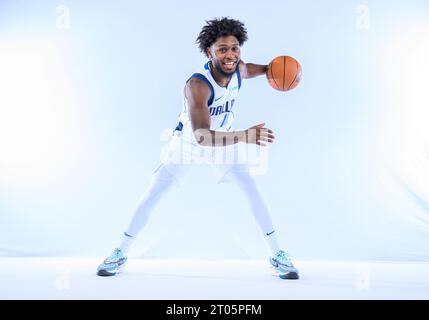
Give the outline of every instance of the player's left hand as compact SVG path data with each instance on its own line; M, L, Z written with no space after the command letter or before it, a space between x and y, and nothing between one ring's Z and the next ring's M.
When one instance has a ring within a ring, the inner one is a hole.
M249 144L254 144L259 145L263 147L267 147L267 143L273 143L275 138L275 137L272 130L268 128L265 127L265 123L261 123L261 124L256 125L249 128L249 129L245 130L246 136L246 142Z

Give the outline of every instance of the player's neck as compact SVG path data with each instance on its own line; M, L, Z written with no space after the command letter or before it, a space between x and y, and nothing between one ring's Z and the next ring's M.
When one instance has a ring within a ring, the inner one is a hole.
M221 87L227 87L232 77L232 75L228 75L228 76L221 73L217 68L213 66L212 62L210 61L209 65L210 67L210 71L213 77L217 84Z

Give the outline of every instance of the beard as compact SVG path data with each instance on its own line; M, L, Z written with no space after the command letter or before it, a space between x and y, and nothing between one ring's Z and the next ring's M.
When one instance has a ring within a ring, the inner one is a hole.
M212 66L220 73L224 76L227 77L233 77L231 76L235 73L238 66L238 63L236 66L234 69L235 70L227 71L223 70L221 63L218 61L217 60L214 64L212 61Z

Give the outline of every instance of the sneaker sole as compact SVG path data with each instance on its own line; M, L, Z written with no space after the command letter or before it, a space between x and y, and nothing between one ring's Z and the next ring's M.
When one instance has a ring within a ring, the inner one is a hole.
M97 273L98 276L107 277L114 276L123 272L124 272L125 268L125 263L120 266L114 271L108 272L110 271L104 270L98 270Z
M285 273L283 272L277 267L271 264L271 266L270 264L271 269L276 273L272 275L276 276L276 274L279 278L284 279L291 280L295 280L299 279L299 274L296 272L289 272Z
M295 280L299 279L299 277L298 273L294 272L288 272L290 273L280 274L279 273L279 278L284 279L291 280Z
M114 276L118 273L114 272L109 272L105 270L99 270L98 272L97 270L97 275L103 277L107 277Z

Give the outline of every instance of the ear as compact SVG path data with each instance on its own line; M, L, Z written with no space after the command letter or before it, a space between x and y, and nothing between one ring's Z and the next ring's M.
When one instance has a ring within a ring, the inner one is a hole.
M209 59L212 59L212 55L210 49L210 47L206 49L206 53Z

